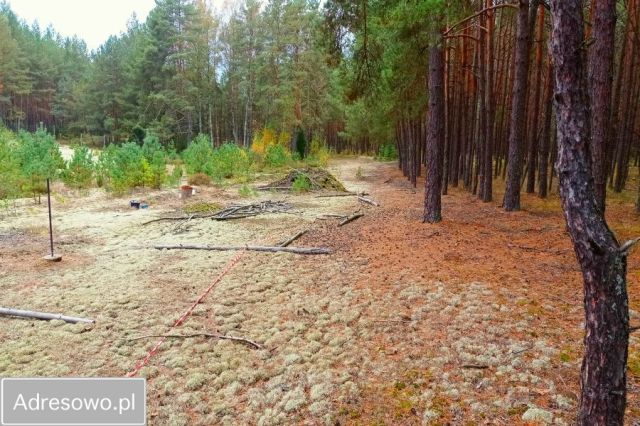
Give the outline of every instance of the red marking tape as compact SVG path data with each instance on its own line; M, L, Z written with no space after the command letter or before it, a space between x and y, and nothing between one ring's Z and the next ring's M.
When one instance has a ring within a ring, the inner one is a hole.
M236 265L246 252L247 250L243 249L233 257L216 277L211 284L198 298L184 314L174 322L170 329L172 329L182 324L192 313L195 308L212 290L232 268L236 266ZM161 345L166 341L167 337L161 337L156 343L146 356L141 361L137 363L134 369L125 376L130 377L136 376L143 367L147 365L151 358L158 353Z

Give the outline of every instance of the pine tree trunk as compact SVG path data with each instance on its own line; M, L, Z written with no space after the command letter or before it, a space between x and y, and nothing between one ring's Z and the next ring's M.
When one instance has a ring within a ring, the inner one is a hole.
M544 43L543 41L544 33L545 9L543 5L539 5L538 24L536 40L537 45L536 49L535 70L536 74L533 83L534 96L532 102L533 106L531 116L531 129L529 130L530 140L528 154L528 171L526 193L534 193L535 189L535 177L537 169L538 149L538 138L540 134L538 130L540 101L542 80L542 55Z
M492 201L493 185L493 166L492 162L493 156L494 134L495 111L494 74L494 42L493 38L495 23L493 11L488 12L487 20L486 43L485 42L486 52L485 107L486 120L485 139L484 164L484 184L481 191L483 203ZM491 7L492 1L490 0L486 0L486 7Z
M626 258L614 236L607 226L604 216L596 202L594 183L590 168L589 139L589 114L585 62L583 58L583 31L582 0L552 0L553 33L552 44L556 81L555 97L559 152L557 166L563 210L576 255L582 271L584 283L584 301L586 318L585 353L582 368L582 391L577 423L584 425L623 425L626 400L626 367L629 331L628 324L628 302L626 288Z
M589 53L589 75L591 102L591 147L592 169L596 194L596 200L601 211L605 212L606 184L606 147L608 138L611 133L610 129L611 103L614 65L616 13L616 0L592 0L591 5L593 17L592 24L593 44Z
M517 25L516 64L512 100L512 108L510 122L509 149L507 169L507 179L503 205L506 211L520 210L520 192L522 173L524 126L526 106L530 48L529 5L529 0L518 0L519 7L517 17Z
M546 198L548 193L548 176L549 154L549 149L551 134L551 126L553 107L553 67L551 58L548 58L547 65L547 79L545 84L544 103L544 117L543 128L540 140L539 158L538 163L539 168L538 173L538 196L541 198Z
M443 160L442 156L445 134L445 94L444 90L445 78L444 64L445 60L444 49L444 41L439 33L438 40L430 49L429 58L429 110L427 144L427 165L425 189L425 197L424 222L435 223L442 220L441 209L441 195Z

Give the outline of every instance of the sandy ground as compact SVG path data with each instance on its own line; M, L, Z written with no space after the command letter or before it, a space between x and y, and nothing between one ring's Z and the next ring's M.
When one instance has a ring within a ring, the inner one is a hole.
M147 353L158 339L129 340L148 334L212 332L245 337L265 345L261 351L233 341L198 338L168 340L140 374L148 379L149 425L276 424L571 424L575 418L581 354L582 318L580 277L556 202L524 196L524 211L507 215L496 203L484 204L462 190L454 189L444 199L444 222L435 226L421 224L422 190L413 190L392 165L361 158L334 160L330 169L351 191L368 191L381 207L362 206L354 197L318 198L314 194L296 195L265 193L241 200L236 188L207 188L185 203L212 202L227 205L237 201L284 200L294 205L293 214L271 214L235 221L192 220L184 226L163 222L141 225L152 218L177 214L185 206L174 191L133 194L128 198L111 198L100 191L78 194L56 185L54 201L56 240L63 262L51 265L40 259L47 251L46 206L25 202L0 216L0 305L96 318L94 326L3 318L0 330L0 376L125 376ZM234 252L158 251L151 248L155 243L274 244L306 228L310 230L295 246L329 246L335 253L328 256L303 256L247 252L180 327L170 327L234 256ZM638 340L633 336L630 359L638 365L630 369L628 425L640 421ZM612 227L626 238L640 231L629 205L610 208ZM638 261L631 259L629 269L631 308L638 309ZM319 220L322 214L349 214L358 210L366 216L339 229L336 220ZM130 210L129 198L148 200L150 209ZM640 322L634 310L631 322Z

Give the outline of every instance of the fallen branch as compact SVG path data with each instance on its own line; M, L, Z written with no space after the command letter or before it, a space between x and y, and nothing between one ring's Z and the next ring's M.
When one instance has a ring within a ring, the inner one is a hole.
M34 311L22 310L10 308L0 307L0 315L4 315L27 318L31 318L45 320L61 320L70 323L94 323L95 321L91 319L78 317L72 317L59 314L47 313Z
M217 215L219 213L214 213L216 214L199 215L195 215L176 217L163 217L152 220L142 223L142 226L153 223L163 221L183 221L193 219L200 219L213 217Z
M284 252L303 255L312 255L331 254L332 250L328 248L304 248L294 247L272 246L221 246L203 245L181 244L176 245L157 245L153 248L160 250L164 249L169 250L177 249L188 250L230 251L242 250L265 252Z
M371 199L363 197L364 196L358 196L358 200L365 203L378 207L379 205L380 204Z
M229 340L237 342L246 344L257 349L264 349L264 346L254 341L250 340L246 338L233 336L224 335L213 333L193 333L195 334L181 335L172 334L164 335L146 335L128 339L126 340L131 341L135 341L150 338L185 338L206 337L219 339L224 340Z
M639 242L640 242L640 238L634 238L636 239L629 240L620 246L619 250L624 256L628 255L630 250Z
M512 357L516 357L525 352L533 348L534 346L535 345L530 345L530 346L523 348L523 349L511 352Z
M320 217L329 218L335 218L344 219L348 217L349 217L349 215L333 214L325 214L320 216Z
M291 208L291 205L285 202L279 201L275 202L271 201L265 201L263 202L245 205L234 205L220 211L211 217L215 220L226 220L237 219L255 216L266 213L288 213Z
M281 186L265 186L261 187L259 187L256 189L262 191L275 190L287 190L287 191L292 189L291 187Z
M279 244L277 245L281 247L286 247L290 245L293 242L308 232L308 228L304 230L299 232L295 235L287 240Z
M487 369L490 367L486 365L468 364L464 364L466 365L462 365L461 368L466 369Z
M350 216L345 219L338 224L339 227L343 226L349 223L358 219L359 218L364 216L365 215L361 213L357 213Z
M318 195L314 198L328 198L339 197L356 196L358 197L364 195L369 195L365 193L347 192L343 192L345 193L326 194Z

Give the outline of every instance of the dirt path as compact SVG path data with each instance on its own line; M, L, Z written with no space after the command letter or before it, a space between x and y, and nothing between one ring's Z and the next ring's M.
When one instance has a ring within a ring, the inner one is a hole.
M165 333L235 254L233 253L156 251L148 248L155 242L194 242L227 244L276 243L304 228L312 229L294 245L331 247L336 253L322 257L248 252L176 332L186 334L205 330L250 338L266 346L259 351L234 342L199 339L169 340L141 373L148 378L150 425L274 424L525 424L527 419L566 425L573 421L578 392L582 316L580 279L557 206L524 197L525 212L504 214L496 203L483 204L459 189L444 198L444 223L434 226L420 224L422 191L413 191L393 166L364 159L345 159L334 162L331 169L349 190L367 190L382 207L361 206L353 197L329 198L262 193L258 199L288 200L301 214L269 215L233 222L191 221L184 230L165 223L140 226L146 220L173 212L182 205L170 191L147 194L151 210L130 211L126 199L110 199L100 193L56 197L58 242L65 260L53 266L40 260L46 235L44 207L19 207L19 215L0 220L0 305L95 317L95 327L0 318L0 376L124 376L146 355L156 339L129 341L134 336ZM636 389L640 363L635 336L631 358L637 365L630 375L629 425L640 418ZM626 209L611 209L613 227L626 237L638 232L627 224L635 222ZM226 204L237 200L234 190L208 189L194 200ZM361 208L365 217L338 229L335 220L317 220L324 213L351 213ZM638 261L631 259L629 274L633 308L638 309Z

